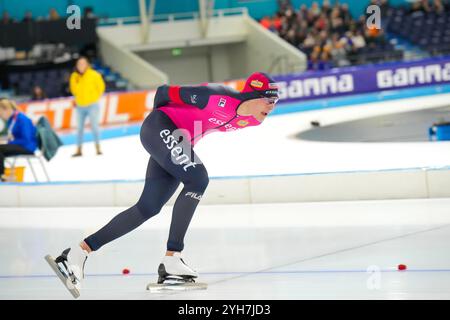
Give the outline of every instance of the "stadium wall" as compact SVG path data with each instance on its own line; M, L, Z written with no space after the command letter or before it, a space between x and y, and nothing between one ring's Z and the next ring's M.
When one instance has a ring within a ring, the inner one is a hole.
M143 88L156 87L169 81L168 75L156 68L126 48L121 47L104 37L99 33L100 52L104 63L113 67L138 88Z
M202 200L202 204L231 204L254 203L299 202L334 201L365 200L430 198L450 197L450 167L443 168L419 168L377 171L344 172L305 174L291 174L287 175L211 178L208 188ZM72 207L83 206L130 206L136 203L143 188L143 181L105 181L101 182L78 183L74 182L13 184L7 184L0 186L0 207L59 207L68 206ZM172 206L182 188L181 185L167 204Z
M217 82L229 79L245 77L256 70L272 73L285 74L291 72L299 72L306 69L306 56L301 52L271 32L263 28L243 11L231 16L220 15L209 20L207 35L203 37L197 19L156 22L151 25L149 35L145 42L141 40L140 25L119 25L99 27L97 31L101 39L122 49L132 51L150 65L168 75L171 83L184 84L192 84L206 82ZM109 50L102 50L102 55L107 58ZM128 60L122 59L122 64L126 65Z

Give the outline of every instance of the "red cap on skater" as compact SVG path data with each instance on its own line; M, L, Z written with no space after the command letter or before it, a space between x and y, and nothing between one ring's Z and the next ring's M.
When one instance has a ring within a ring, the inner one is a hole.
M258 92L261 97L276 98L278 99L279 96L278 91L278 86L274 80L270 76L265 73L261 72L255 72L248 77L246 81L245 85L242 91L240 91L244 93L249 92Z

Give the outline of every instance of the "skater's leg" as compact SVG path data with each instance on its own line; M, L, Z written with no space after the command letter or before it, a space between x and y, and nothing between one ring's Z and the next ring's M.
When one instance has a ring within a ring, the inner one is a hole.
M168 171L182 180L184 187L176 199L173 209L166 255L163 260L158 269L159 278L158 283L163 283L174 276L182 281L192 281L192 279L198 277L198 273L193 269L187 265L180 252L184 249L184 238L194 213L207 187L209 180L207 172L204 166L195 155L191 148L191 152L199 163L185 171L180 166L174 165L170 159L166 161L163 167Z
M191 220L198 204L206 190L209 180L206 169L193 150L189 135L183 130L178 129L167 115L159 110L154 110L143 123L140 136L142 144L156 162L169 174L179 181L183 182L184 186L175 203L173 209L169 238L167 244L167 253L158 269L159 278L158 282L161 283L173 276L191 281L198 276L197 272L188 266L182 258L181 253L184 247L184 238Z
M144 189L138 202L130 208L120 213L101 229L84 240L92 251L98 250L100 247L129 232L136 228L151 217L159 213L162 207L170 198L176 190L180 182L168 173L152 158L150 158L147 171Z
M173 209L168 241L167 246L168 255L172 255L172 252L181 252L184 248L184 238L194 213L208 185L209 181L207 170L203 164L197 164L195 168L186 172L180 173L184 187L176 199ZM173 171L178 171L178 167ZM172 172L173 175L176 172Z
M174 205L169 237L166 250L179 252L183 250L184 246L183 242L186 232L196 208L203 195L209 181L208 175L205 167L195 153L190 143L190 139L183 130L179 130L162 111L156 110L151 113L143 123L141 131L141 140L144 147L160 165L163 168L172 176L183 182L184 186Z

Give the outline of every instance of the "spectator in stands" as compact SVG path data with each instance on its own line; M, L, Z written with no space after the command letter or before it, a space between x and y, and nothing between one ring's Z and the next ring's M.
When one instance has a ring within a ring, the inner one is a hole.
M324 51L322 51L320 46L316 46L311 54L310 58L308 62L308 70L312 70L319 71L328 70L331 66L328 52Z
M321 12L325 14L328 18L330 16L332 9L330 5L329 0L323 0L322 6L321 8Z
M260 23L264 28L269 29L271 27L272 23L272 21L269 16L267 16L263 17L260 21Z
M339 35L336 33L334 33L331 40L329 44L330 49L329 50L331 57L332 60L334 64L335 65L339 67L349 65L349 62L347 58L347 53L345 49L343 44L339 41Z
M344 22L344 25L348 26L350 22L352 19L351 15L349 11L348 4L346 3L344 3L340 8L341 19L342 18Z
M425 10L423 6L421 1L416 1L411 4L410 13L419 12L424 12Z
M94 137L96 149L98 155L102 154L99 141L99 132L98 127L100 106L99 105L99 101L105 90L105 84L101 74L91 68L89 61L86 57L80 57L76 63L75 71L70 75L70 89L75 99L78 122L78 138L77 143L78 147L76 153L72 156L77 157L82 156L82 149L84 125L87 117L89 117L92 131Z
M277 0L280 13L281 12L285 12L287 9L292 7L291 1L289 0Z
M25 154L33 154L37 148L37 140L36 129L31 120L23 113L18 110L14 101L4 98L0 98L0 118L6 122L8 130L8 140L7 144L0 144L0 180L4 182L9 178L5 176L5 168L4 163L5 157L9 156Z
M1 24L6 24L13 23L14 21L10 16L8 12L6 11L4 11L2 15L2 19L0 23Z
M297 47L300 48L304 42L306 38L307 34L306 30L304 30L300 29L297 33Z
M306 20L307 22L309 27L312 27L314 24L314 20L315 22L316 17L312 11L310 10L309 9L307 13Z
M319 59L320 55L320 47L318 47L316 46L310 55L308 62L308 70L319 70L320 68L320 63Z
M434 0L433 3L431 10L439 14L442 14L445 10L444 5L443 5L441 0Z
M363 36L361 31L359 30L355 30L354 32L353 30L351 37L351 41L356 52L358 52L367 45L364 37Z
M296 15L294 11L290 8L285 12L285 18L286 16L287 23L290 29L295 23L296 21Z
M341 17L339 9L335 7L332 11L331 13L330 22L331 31L334 33L334 32L341 33L345 30L344 21Z
M384 38L383 31L382 29L379 29L374 26L370 26L369 28L366 28L366 31L365 38L368 44L373 43L380 44L384 42Z
M327 48L325 47L322 51L320 57L321 69L319 70L327 70L331 68L330 55Z
M328 37L328 32L324 30L322 30L319 34L318 39L317 37L316 44L317 44L321 47L322 47L327 43Z
M23 22L32 22L33 20L32 12L29 10L27 11L26 11L25 15L22 21Z
M365 30L366 26L366 17L365 15L361 15L358 20L354 23L355 28L361 30Z
M314 27L318 30L322 31L324 30L328 30L329 26L329 21L325 13L321 13L316 20L315 23Z
M302 20L307 20L308 14L308 9L306 5L304 4L303 3L300 7L300 8L297 14L301 17Z
M361 63L360 55L366 53L365 49L367 45L365 38L362 33L360 29L354 29L356 30L346 32L345 37L341 38L342 42L345 43L345 47L347 51L347 57L351 63ZM372 55L373 57L377 58L377 56Z
M61 19L60 18L59 14L58 13L55 8L51 8L49 12L48 20L52 21L57 20Z
M35 101L47 99L47 97L44 91L41 86L37 85L36 84L33 88L32 93L32 100L36 100Z
M286 16L283 15L281 18L281 26L279 30L278 31L279 36L283 38L286 36L289 29L289 27Z
M279 13L276 13L273 19L272 20L272 27L275 29L271 31L275 31L278 32L281 28L282 20L281 22L281 17Z
M313 2L311 7L310 11L316 19L321 13L321 10L318 4L318 2Z
M310 52L313 47L314 47L315 43L316 43L312 33L308 33L306 37L301 46L301 49L306 51L309 52Z
M285 38L285 40L294 46L297 46L296 31L294 29L290 29L287 34Z
M270 18L266 16L261 23L284 39L304 52L312 62L311 66L317 66L319 61L327 60L332 61L337 65L344 65L348 64L350 60L360 63L367 61L364 57L364 53L362 49L370 42L375 42L375 49L379 51L383 49L386 38L382 30L367 29L365 15L361 15L357 21L353 20L349 11L348 4L340 4L336 0L331 8L329 0L323 0L321 8L316 0L309 9L304 3L296 12L293 8L290 1L283 1L279 0L279 11L277 12L280 22L280 28L271 27ZM387 11L389 7L388 0L371 0L371 4L376 4L382 6L383 10ZM315 46L319 46L322 51L319 53L315 52L311 60L311 55ZM357 54L362 54L361 59L350 59ZM338 41L330 39L337 33ZM325 48L326 54L321 53ZM322 63L321 66L327 66ZM339 41L339 45L335 44ZM346 56L343 55L344 51Z

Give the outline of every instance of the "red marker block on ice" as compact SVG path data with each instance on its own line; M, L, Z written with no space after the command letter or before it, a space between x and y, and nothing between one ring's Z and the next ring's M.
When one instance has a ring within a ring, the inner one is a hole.
M398 266L398 270L401 271L403 271L407 269L407 266L403 264L399 264Z
M126 275L130 273L130 270L126 268L125 267L122 271L122 274Z

